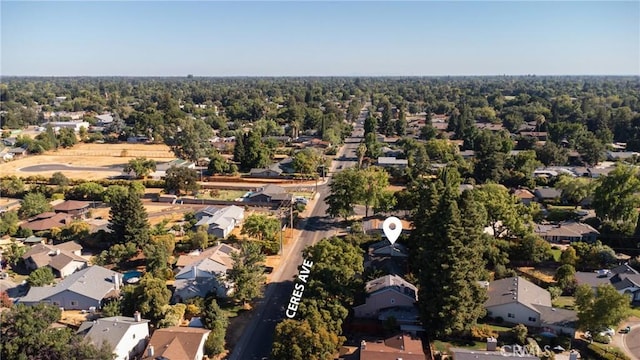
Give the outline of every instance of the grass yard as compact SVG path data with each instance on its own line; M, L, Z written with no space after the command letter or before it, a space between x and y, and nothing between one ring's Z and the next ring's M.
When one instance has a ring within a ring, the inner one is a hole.
M551 252L553 255L554 260L557 262L559 262L561 257L562 251L561 249L552 249Z
M640 307L634 307L631 309L630 316L634 317L638 317L636 318L640 319Z
M244 190L231 190L221 189L223 190L215 189L210 190L206 190L198 194L197 197L199 199L212 199L226 201L233 201L238 198L242 198L241 197L248 192Z
M559 308L563 308L573 310L575 305L575 299L571 296L561 296L559 297L553 301L553 306Z
M482 350L486 349L486 343L479 341L456 341L458 340L447 341L435 340L433 343L435 350L444 353L450 353L450 348L461 348L473 350Z

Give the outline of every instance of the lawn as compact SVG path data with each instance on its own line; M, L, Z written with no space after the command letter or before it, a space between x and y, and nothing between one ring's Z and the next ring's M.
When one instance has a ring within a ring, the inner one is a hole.
M435 350L444 353L449 353L449 348L463 348L473 350L482 350L486 349L486 342L476 341L459 341L455 340L449 341L443 341L437 340L433 342Z
M244 190L236 190L215 189L208 191L203 192L205 193L199 193L197 196L198 199L212 199L226 201L233 201L238 198L242 198L241 197L248 192Z
M640 307L632 307L631 311L630 316L634 316L638 318L640 318Z
M556 262L560 262L561 254L562 254L562 250L560 249L552 249L551 252L553 255L553 257Z
M574 309L575 303L575 299L571 296L561 296L559 297L553 301L553 306L558 308L573 309Z

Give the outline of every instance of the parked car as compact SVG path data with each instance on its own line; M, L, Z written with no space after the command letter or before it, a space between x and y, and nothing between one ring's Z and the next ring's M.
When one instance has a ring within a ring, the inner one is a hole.
M629 333L631 329L630 326L628 326L620 330L620 333L625 334Z

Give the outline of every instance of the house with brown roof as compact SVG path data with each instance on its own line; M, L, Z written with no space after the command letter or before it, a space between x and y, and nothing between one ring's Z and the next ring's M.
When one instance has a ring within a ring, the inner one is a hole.
M144 360L154 360L158 359L175 360L201 360L204 355L204 344L211 330L191 327L179 327L175 326L156 330L151 337L142 358Z
M381 340L369 341L362 340L359 349L360 354L359 359L364 360L395 360L399 359L406 360L426 360L427 358L424 352L422 342L419 338L411 336L407 334L401 334Z
M52 228L56 228L62 227L69 224L73 221L73 217L65 213L46 212L38 215L22 223L20 227L32 230L34 232L51 230Z
M26 268L31 271L46 266L50 267L56 276L63 278L72 274L78 270L85 268L89 261L81 257L82 246L72 241L56 245L37 244L30 248L22 257L24 261Z
M557 243L586 242L595 242L600 233L594 228L588 224L574 221L566 221L556 224L535 224L534 232L540 236L548 242Z
M513 193L513 195L517 197L519 201L526 205L527 205L531 204L534 200L535 199L535 195L528 190L526 189L516 189Z
M91 203L87 201L68 200L54 206L53 208L56 213L62 213L67 214L71 216L75 219L85 218L89 210Z
M576 327L577 315L575 311L552 307L550 292L521 277L510 277L490 282L487 291L488 299L484 305L489 316L493 318L502 318L505 322L513 324L524 324L525 326L538 328L547 333L557 334L561 333L573 335Z

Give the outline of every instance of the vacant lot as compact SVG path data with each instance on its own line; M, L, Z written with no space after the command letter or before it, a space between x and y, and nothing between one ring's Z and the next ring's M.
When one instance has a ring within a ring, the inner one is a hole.
M138 157L145 157L162 163L176 158L167 146L162 144L87 144L81 143L70 149L61 149L40 155L34 155L4 163L0 168L0 176L24 176L37 175L50 176L56 171L29 172L20 169L36 165L55 164L63 164L80 167L115 166L122 166L132 159ZM97 179L120 174L120 170L114 169L114 171L66 170L62 171L68 178Z

